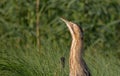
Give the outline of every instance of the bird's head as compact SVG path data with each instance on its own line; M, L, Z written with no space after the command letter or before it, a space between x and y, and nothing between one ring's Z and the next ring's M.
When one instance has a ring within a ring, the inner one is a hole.
M79 38L83 39L83 31L81 27L74 23L70 21L66 20L62 18L60 18L61 20L65 22L71 34L73 39Z

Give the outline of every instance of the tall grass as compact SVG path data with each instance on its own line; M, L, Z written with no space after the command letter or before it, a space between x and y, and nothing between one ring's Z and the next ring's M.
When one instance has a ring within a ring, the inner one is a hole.
M0 76L69 76L69 66L68 62L69 56L69 52L71 40L71 37L67 28L63 22L59 20L59 17L65 17L65 18L74 22L78 24L83 27L84 33L84 49L85 51L84 58L88 65L92 74L92 76L119 76L120 74L120 46L119 48L120 42L120 34L119 36L120 29L120 25L119 27L120 21L120 1L118 0L110 0L112 1L104 0L70 0L65 0L67 1L61 0L60 1L54 0L45 0L40 2L40 28L41 45L40 52L37 52L36 43L36 31L35 24L36 20L35 15L36 17L35 6L35 1L26 0L0 0ZM65 58L65 68L62 68L61 64L60 59L63 55Z

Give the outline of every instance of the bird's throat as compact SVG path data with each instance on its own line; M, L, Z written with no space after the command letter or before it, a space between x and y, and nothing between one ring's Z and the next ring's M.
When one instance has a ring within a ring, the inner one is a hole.
M80 71L83 71L82 67L82 63L81 63L83 59L82 60L82 55L83 47L82 49L83 45L82 47L83 43L81 39L73 39L72 41L70 53L70 57L69 61L70 67L70 72L71 76L77 76L77 73L78 75ZM74 70L74 71L73 72L73 70ZM80 76L80 75L79 74L79 76Z

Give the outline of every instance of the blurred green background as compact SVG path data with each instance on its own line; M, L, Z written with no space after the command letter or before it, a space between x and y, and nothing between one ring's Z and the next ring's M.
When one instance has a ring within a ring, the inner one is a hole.
M40 0L39 12L40 18L40 26L39 24L40 32L40 49L39 53L37 49L38 49L36 41L36 1L34 0L0 0L0 76L69 76L69 66L68 62L69 56L69 52L71 40L71 37L67 27L66 26L59 18L59 17L63 17L71 21L76 23L82 27L84 31L84 58L87 64L90 69L92 76L120 76L120 0ZM66 59L65 68L61 67L60 59L63 55Z

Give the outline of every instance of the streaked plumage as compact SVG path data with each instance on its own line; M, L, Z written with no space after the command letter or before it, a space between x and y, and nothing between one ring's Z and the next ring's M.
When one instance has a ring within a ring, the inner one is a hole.
M69 76L91 76L86 64L82 57L83 51L83 32L81 27L74 23L66 20L62 18L60 19L65 22L70 32L72 37L72 41L70 51L69 64L70 72Z

